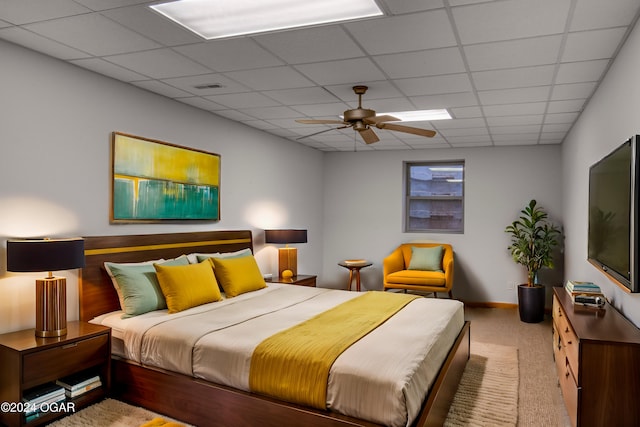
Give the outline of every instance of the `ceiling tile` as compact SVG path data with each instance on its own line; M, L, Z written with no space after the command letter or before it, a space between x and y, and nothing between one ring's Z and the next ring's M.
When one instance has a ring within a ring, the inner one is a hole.
M545 102L535 102L533 103L510 104L504 105L490 105L483 107L484 112L487 117L523 115L530 114L537 115L544 114L547 103Z
M570 31L574 31L630 25L638 11L638 0L607 0L606 4L601 0L578 0L576 4L573 17L570 26ZM606 14L602 9L606 7Z
M582 61L606 58L611 58L616 50L626 32L626 27L618 28L571 33L568 35L564 51L562 57L562 62Z
M506 68L524 67L554 64L558 56L562 39L562 36L547 36L534 38L473 45L464 47L464 49L471 71L475 71L492 70Z
M171 85L198 96L217 95L221 94L247 92L251 90L232 80L221 74L202 74L193 76L172 78L164 79L164 82ZM206 87L208 86L215 86L213 87Z
M304 115L311 117L330 117L334 119L339 119L339 115L341 115L345 110L349 109L349 106L343 103L332 103L328 104L318 104L298 105L291 107L298 111Z
M577 111L573 113L549 114L545 115L544 124L561 123L565 124L569 123L570 124L574 122L577 118L579 114Z
M503 145L503 143L508 142L518 141L522 142L537 143L539 136L539 132L533 133L525 133L505 134L493 135L493 141L498 145Z
M265 95L287 105L299 105L311 103L331 103L339 100L330 92L320 87L308 87L306 88L300 88L265 91Z
M541 124L531 125L517 125L514 122L513 125L506 126L494 126L490 127L490 131L492 135L518 134L539 133L541 129Z
M250 88L261 91L305 87L313 86L313 83L291 68L287 67L275 67L271 68L265 68L253 70L235 71L225 73L229 78L233 79Z
M584 105L585 99L574 99L572 100L550 101L548 105L547 113L551 114L556 113L577 112L581 111Z
M555 65L546 65L544 66L519 68L498 70L474 72L472 76L476 89L480 90L501 89L536 86L548 85L552 84L555 70Z
M282 106L277 106L273 107L263 107L247 108L237 109L242 113L255 118L264 120L273 119L286 118L290 118L294 119L299 117L299 113L296 111L290 108Z
M18 25L48 20L87 13L92 10L86 8L71 0L49 0L45 1L39 0L21 0L17 1L4 1L0 2L0 19L13 24Z
M294 67L305 75L315 83L321 85L333 85L349 83L364 83L370 81L383 80L385 76L375 65L369 58L358 58L354 59L299 65Z
M390 78L394 79L423 76L430 76L444 74L465 72L466 70L460 51L457 47L436 49L414 52L403 53L375 56L373 59Z
M456 39L445 10L433 11L393 17L382 19L374 19L345 24L346 28L355 38L358 43L369 53L374 55L422 50L436 48L456 46Z
M202 64L217 72L223 72L276 66L284 64L280 60L262 48L252 40L248 38L238 38L222 41L216 40L203 43L189 45L173 48L178 52L189 58Z
M169 49L158 49L148 51L109 56L104 59L144 75L154 78L160 79L209 73L210 70L199 64Z
M507 89L484 91L479 91L478 95L483 105L504 104L513 104L535 102L548 101L551 86L539 86L537 87Z
M496 117L488 117L487 121L493 132L494 127L507 126L512 126L531 125L542 124L544 116L541 114L539 115L510 116Z
M451 93L467 92L472 90L471 84L466 73L464 74L454 74L438 76L416 78L397 80L396 83L399 89L408 96L425 95L431 95Z
M226 94L207 96L206 99L233 109L257 107L277 106L280 105L278 102L259 93L253 92L242 93Z
M556 78L555 84L586 82L594 82L599 80L603 75L610 61L605 59L605 60L586 61L560 64Z
M98 14L86 14L25 25L24 28L46 37L56 40L69 46L99 56L138 51L161 47L157 43L130 30Z
M570 0L504 0L506 1L485 3L471 6L457 7L451 9L462 44L473 44L487 42L517 39L545 35L562 33L565 27L571 2Z
M149 3L149 0L74 0L78 3L82 4L91 9L96 11L128 6L143 3Z
M596 87L596 82L589 83L585 83L565 84L555 85L552 92L551 100L560 100L583 99L589 98L595 89Z
M102 15L107 17L128 28L140 34L166 46L171 46L192 43L197 43L205 41L202 38L158 14L151 9L146 5L140 5L129 7L123 7L102 12Z
M364 53L342 27L337 25L331 25L293 31L276 33L255 37L256 41L271 52L290 64L300 64L304 63L345 59L364 56Z

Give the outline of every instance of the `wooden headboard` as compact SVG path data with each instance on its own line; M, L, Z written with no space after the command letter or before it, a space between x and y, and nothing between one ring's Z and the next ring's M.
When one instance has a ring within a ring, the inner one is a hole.
M139 262L162 258L168 259L191 253L203 253L230 252L248 248L253 250L252 241L252 234L250 230L239 230L237 231L216 231L184 233L138 235L103 236L93 236L85 237L85 266L81 271L79 282L79 316L81 321L87 321L99 315L120 309L118 296L104 267L104 261L123 263L132 262Z

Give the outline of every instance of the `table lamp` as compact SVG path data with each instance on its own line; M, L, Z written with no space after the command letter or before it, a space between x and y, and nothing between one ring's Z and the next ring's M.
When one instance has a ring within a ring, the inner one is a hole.
M80 238L72 238L70 239L12 239L7 241L7 270L13 272L48 272L48 277L36 280L36 320L35 335L39 337L57 337L67 335L66 300L66 278L53 276L52 271L66 270L84 267L84 240Z
M289 247L288 244L303 243L307 243L307 230L285 229L280 230L265 230L265 242L275 244L285 244L285 248L279 248L279 276L283 278L289 278L297 276L297 249L294 247Z

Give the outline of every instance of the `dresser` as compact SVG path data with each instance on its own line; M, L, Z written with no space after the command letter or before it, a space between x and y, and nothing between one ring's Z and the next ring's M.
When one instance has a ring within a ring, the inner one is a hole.
M556 369L564 401L573 426L640 426L640 408L638 404L640 400L640 330L618 312L615 308L608 304L602 310L573 304L569 295L563 288L558 287L554 289L553 304L553 347Z

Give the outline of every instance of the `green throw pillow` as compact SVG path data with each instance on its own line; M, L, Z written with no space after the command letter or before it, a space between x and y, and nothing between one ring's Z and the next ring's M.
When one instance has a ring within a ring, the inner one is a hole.
M124 312L121 318L128 318L148 312L167 308L166 301L157 279L156 272L153 264L129 265L105 262L105 267L109 269L113 278L117 281L122 300L121 308ZM173 260L167 261L159 264L167 266L188 265L188 261L186 257L180 257Z
M438 271L442 271L442 261L444 249L443 246L436 246L432 247L412 247L412 254L408 269L411 270Z

